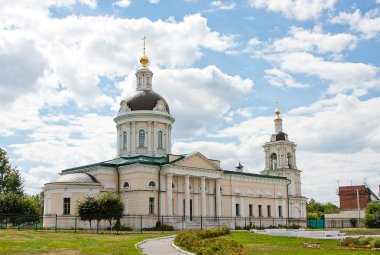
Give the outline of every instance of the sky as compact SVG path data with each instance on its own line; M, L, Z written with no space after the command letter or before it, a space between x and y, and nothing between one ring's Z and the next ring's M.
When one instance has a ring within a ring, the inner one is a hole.
M142 54L143 36L147 37L146 50L153 73L153 89L166 99L176 120L172 132L172 153L184 154L198 151L208 157L221 160L222 169L231 170L241 162L246 172L258 173L264 169L264 154L262 146L274 132L275 102L279 101L284 130L297 145L297 166L302 171L302 191L305 196L323 202L338 202L337 185L358 185L366 183L377 193L380 182L380 1L318 0L253 0L233 1L179 0L175 1L155 0L28 0L0 1L0 147L7 150L12 164L19 168L24 178L26 192L33 194L41 191L43 184L53 179L62 169L113 159L116 155L116 131L113 119L118 112L119 102L136 88L135 74Z

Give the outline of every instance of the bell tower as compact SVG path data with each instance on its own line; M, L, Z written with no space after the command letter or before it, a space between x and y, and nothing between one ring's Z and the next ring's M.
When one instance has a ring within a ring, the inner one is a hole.
M265 143L263 146L265 154L265 169L261 172L262 174L287 177L291 181L288 187L289 209L289 218L306 218L306 198L302 196L301 189L301 173L302 171L297 168L296 159L296 144L288 139L288 135L283 130L282 120L278 102L276 102L276 106L274 123L275 131L271 136L270 141Z

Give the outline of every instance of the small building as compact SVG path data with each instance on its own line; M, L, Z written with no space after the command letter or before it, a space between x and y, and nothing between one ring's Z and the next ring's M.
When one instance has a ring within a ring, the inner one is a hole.
M357 185L353 186L340 186L338 189L338 193L340 204L340 212L332 214L325 214L325 221L326 227L337 227L341 228L345 227L357 227L362 225L361 222L364 218L367 205L372 202L378 202L379 198L367 185Z

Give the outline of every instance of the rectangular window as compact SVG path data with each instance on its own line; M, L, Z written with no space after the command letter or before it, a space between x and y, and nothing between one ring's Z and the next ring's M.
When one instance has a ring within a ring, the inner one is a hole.
M235 206L236 212L236 216L240 216L240 204L236 204Z
M278 206L279 217L283 217L282 212L282 206Z
M253 215L253 205L251 204L249 204L249 216L252 217Z
M259 217L262 217L262 205L258 205Z
M65 215L69 215L70 213L70 198L64 198L63 201L63 214Z
M151 197L149 199L149 214L154 214L154 199L155 198Z
M270 217L271 217L271 206L269 205L267 205L267 216Z

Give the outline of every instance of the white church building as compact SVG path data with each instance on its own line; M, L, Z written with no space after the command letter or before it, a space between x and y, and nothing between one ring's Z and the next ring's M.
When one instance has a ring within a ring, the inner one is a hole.
M257 225L257 221L264 222L283 224L284 220L297 220L306 218L306 199L301 192L301 172L296 165L296 146L283 131L280 111L277 106L274 120L275 132L263 146L264 150L265 168L260 174L246 172L240 164L235 170L226 170L221 168L220 161L208 158L200 152L179 155L171 153L171 137L174 119L170 112L169 105L163 97L154 91L152 85L153 73L148 67L148 58L145 54L140 58L141 67L136 73L137 82L136 91L120 102L120 109L115 119L117 152L116 157L110 160L88 165L62 170L59 177L44 185L45 198L44 205L44 227L50 227L57 224L52 216L58 217L65 216L67 220L61 220L58 227L70 227L74 222L69 217L75 215L76 202L87 195L93 195L103 192L118 192L125 204L125 219L121 222L132 227L138 224L129 216L138 215L153 219L144 221L145 228L154 225L158 216L173 220L173 225L179 217L190 226L202 217L210 222L214 219L232 218L247 219ZM81 222L82 226L86 226L86 222Z

